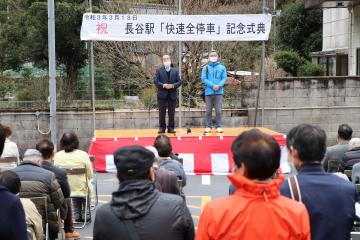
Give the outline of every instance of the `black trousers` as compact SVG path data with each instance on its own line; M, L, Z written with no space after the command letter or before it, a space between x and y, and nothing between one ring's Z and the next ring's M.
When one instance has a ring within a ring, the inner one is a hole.
M168 129L174 129L175 127L175 114L176 104L176 100L171 100L168 96L166 99L162 99L158 98L159 118L159 129L161 129L165 130L167 126ZM168 110L168 119L169 117L168 125L166 125L166 110Z

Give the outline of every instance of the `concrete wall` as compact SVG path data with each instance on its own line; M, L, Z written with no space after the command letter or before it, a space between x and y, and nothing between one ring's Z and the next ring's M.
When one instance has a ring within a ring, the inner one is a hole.
M30 147L34 148L37 141L43 138L50 138L48 134L43 135L38 132L38 123L39 121L39 127L42 132L46 132L49 128L49 117L48 113L41 113L38 121L34 112L0 112L0 123L10 125L13 130L13 134L12 139L17 142L21 152ZM127 110L122 111L105 111L96 113L96 129L107 129L158 128L158 113L156 110L148 111L131 111ZM58 140L63 133L71 130L77 132L80 142L80 147L86 151L92 137L92 112L59 112L57 116L58 132ZM248 126L247 110L223 110L223 125L229 127ZM184 109L183 115L183 126L199 127L203 127L205 115L203 110L193 109L189 111ZM176 118L176 125L178 125L178 112Z
M289 78L277 79L274 81L267 81L265 84L265 107L263 123L265 127L284 133L288 132L292 127L302 123L307 123L319 125L328 133L328 141L330 144L335 142L338 125L342 123L347 123L351 125L355 131L355 135L359 136L360 126L360 77L334 77L330 78L324 77L318 78ZM253 123L255 114L256 82L244 82L241 87L246 94L243 97L243 104L249 108L249 124ZM261 123L261 110L258 113L258 123Z
M316 78L285 78L265 82L265 96L264 127L286 134L292 127L302 123L316 124L325 129L328 135L329 144L334 144L338 125L342 123L349 123L353 128L356 136L360 136L360 77L320 77ZM157 110L147 111L133 110L121 111L97 111L96 118L96 129L158 128L158 114ZM14 130L13 139L17 142L22 151L29 147L34 147L36 142L47 135L42 135L37 131L38 126L34 112L1 112L0 117L0 123L11 125ZM245 109L229 110L223 110L223 123L224 127L252 126L254 119L257 88L257 81L242 81L240 98ZM74 130L79 136L82 149L86 150L89 145L92 136L91 123L92 116L90 112L58 112L58 128L59 138L64 131ZM204 126L204 111L199 109L184 109L183 115L183 127L200 127ZM43 113L39 119L40 130L44 131L48 130L49 113ZM258 111L258 126L261 121L261 111ZM178 112L176 120L178 122Z

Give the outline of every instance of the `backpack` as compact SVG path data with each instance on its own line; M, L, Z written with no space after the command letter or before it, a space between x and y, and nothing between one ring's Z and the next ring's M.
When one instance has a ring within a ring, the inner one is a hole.
M205 100L205 88L201 91L200 95L204 102ZM206 77L208 78L209 73L208 66L207 64L206 66Z

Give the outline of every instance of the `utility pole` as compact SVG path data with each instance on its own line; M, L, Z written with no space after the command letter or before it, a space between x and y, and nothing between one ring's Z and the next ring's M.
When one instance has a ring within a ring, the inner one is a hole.
M49 90L50 98L49 96L50 106L50 122L51 140L54 145L55 151L57 151L57 127L56 104L56 66L55 42L55 11L54 0L48 0L48 46L49 68Z
M89 54L90 55L89 74L91 85L91 97L92 115L92 130L93 138L95 138L96 119L95 92L95 88L94 69L94 52L93 41L90 41L89 43L90 47ZM89 9L92 14L92 0L89 0Z
M180 80L182 77L182 43L183 42L179 41L178 48L178 64ZM180 86L179 89L179 127L181 130L182 126L182 86ZM182 0L179 0L178 5L178 14L181 15L182 15Z
M264 112L264 106L265 104L264 99L265 101L264 95L265 91L264 90L265 86L266 70L265 58L266 50L266 42L262 40L262 51L260 69L260 78L258 83L257 96L256 98L255 113L253 126L256 127L257 125L257 120L259 105L260 97L261 99L261 104L262 108L261 115L261 126L263 126ZM263 0L262 8L262 12L264 15L267 11L266 10L266 0Z
M262 107L261 118L261 125L263 128L264 120L265 102L265 88L266 70L266 66L265 61L266 61L265 57L266 53L266 44L265 39L262 43L262 64L261 83L261 103ZM263 6L262 13L265 14L267 13L266 6L267 6L266 1L267 0L263 0Z

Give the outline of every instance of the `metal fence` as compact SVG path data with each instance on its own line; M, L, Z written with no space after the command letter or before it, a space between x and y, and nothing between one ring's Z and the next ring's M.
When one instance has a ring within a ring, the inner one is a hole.
M96 109L125 109L123 110L129 109L148 110L157 109L157 104L156 99L152 102L145 104L142 101L136 97L133 98L118 99L102 100L96 100ZM49 103L46 101L18 101L15 100L11 101L0 101L0 110L45 110L49 109ZM60 109L67 110L77 110L75 109L91 110L91 100L72 100L70 101L58 101L56 106ZM237 98L224 98L223 103L223 108L228 109L238 109L243 107L242 100ZM201 98L196 98L190 106L190 108L204 108L205 104ZM189 105L186 101L183 104L183 109L185 110L189 108Z

